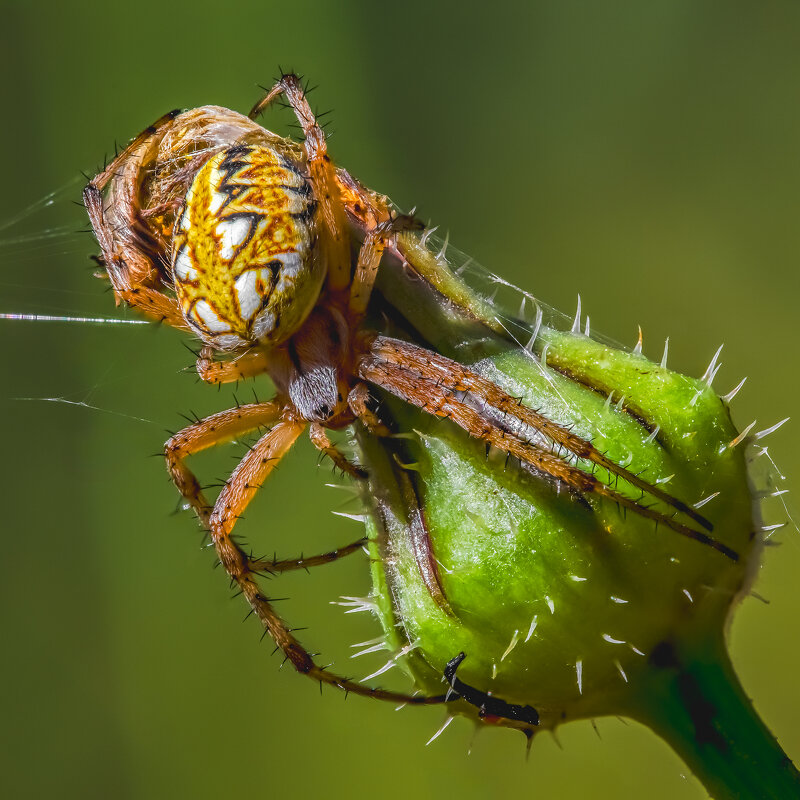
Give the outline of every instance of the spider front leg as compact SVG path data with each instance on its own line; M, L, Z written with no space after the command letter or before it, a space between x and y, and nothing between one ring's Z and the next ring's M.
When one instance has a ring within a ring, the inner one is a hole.
M709 531L713 530L711 523L689 505L617 464L596 449L590 442L570 432L567 428L552 421L545 415L525 406L517 399L510 396L495 384L457 362L435 353L399 340L380 337L376 341L378 351L393 364L406 366L430 379L443 382L455 391L466 391L497 411L520 422L541 433L554 444L565 449L578 458L583 458L621 478L644 493L648 494L691 518L694 522Z
M250 112L249 117L253 120L282 93L294 112L303 131L308 170L327 233L322 239L321 244L328 267L328 284L334 290L344 290L350 282L350 248L346 217L336 179L336 170L328 155L325 134L317 122L298 77L293 74L285 74L262 100L257 103Z

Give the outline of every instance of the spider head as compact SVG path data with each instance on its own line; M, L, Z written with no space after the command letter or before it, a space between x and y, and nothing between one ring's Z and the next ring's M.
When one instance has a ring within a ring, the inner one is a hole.
M208 344L225 351L253 343L276 345L288 339L300 326L316 302L325 274L325 266L313 251L316 238L315 212L316 204L308 182L296 164L272 147L237 145L215 155L196 173L174 227L171 263L176 294L186 320Z

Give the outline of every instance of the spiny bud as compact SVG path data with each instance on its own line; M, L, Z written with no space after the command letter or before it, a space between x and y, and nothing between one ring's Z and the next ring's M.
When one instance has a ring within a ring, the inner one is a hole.
M367 499L375 594L381 622L393 648L410 650L402 661L420 690L433 695L449 688L453 711L532 734L574 719L611 715L633 716L658 729L691 764L692 758L667 731L668 702L682 707L683 740L695 755L708 747L718 756L733 740L716 725L735 703L709 700L698 665L717 664L739 705L747 704L726 659L723 634L731 610L748 587L760 548L742 441L731 420L728 407L706 382L675 373L635 352L625 352L580 335L542 327L531 350L507 348L470 366L472 370L585 442L623 471L608 470L595 459L554 444L545 434L463 391L459 398L510 435L542 447L614 492L581 490L472 436L452 421L429 415L384 395L380 411L400 436L362 439L362 455L371 477ZM750 728L745 709L731 724Z

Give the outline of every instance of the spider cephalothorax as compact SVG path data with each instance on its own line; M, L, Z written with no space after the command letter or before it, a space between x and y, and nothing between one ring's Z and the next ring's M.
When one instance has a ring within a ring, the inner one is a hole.
M361 541L323 556L282 562L253 559L230 537L239 516L282 457L307 427L314 445L355 480L365 477L329 440L325 430L357 424L378 437L389 433L369 401L377 388L438 417L446 417L472 435L497 448L587 505L609 501L735 558L737 554L710 536L710 525L696 510L606 457L585 440L510 395L471 368L421 346L424 337L391 338L377 322L365 323L378 268L387 250L392 268L426 284L445 310L493 329L492 320L481 319L456 278L422 250L413 219L393 214L386 198L364 188L328 158L325 138L294 75L285 75L247 117L214 105L166 115L142 134L85 188L84 199L116 297L154 319L194 333L205 343L196 366L201 379L217 385L267 373L277 386L275 400L238 406L192 424L166 442L169 474L208 532L221 562L271 636L299 671L346 690L386 699L425 703L443 702L445 697L409 697L342 678L314 663L259 588L258 575L322 564L359 549ZM185 461L191 454L261 429L269 428L248 451L213 502L208 501ZM252 120L281 93L297 115L305 137L302 147L265 130ZM452 613L438 579L437 563L424 535L414 553L429 593L444 611ZM352 238L359 244L356 259L351 252Z

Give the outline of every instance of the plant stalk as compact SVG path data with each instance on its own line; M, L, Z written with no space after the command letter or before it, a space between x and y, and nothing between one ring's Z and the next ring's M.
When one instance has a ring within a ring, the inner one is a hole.
M650 657L652 668L630 702L626 714L649 727L664 739L682 759L715 800L789 800L800 797L800 774L761 719L740 684L721 635L711 641L698 639L692 642L661 643Z

